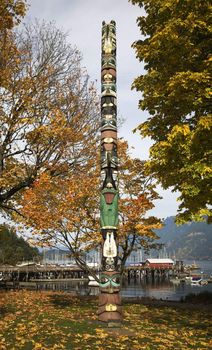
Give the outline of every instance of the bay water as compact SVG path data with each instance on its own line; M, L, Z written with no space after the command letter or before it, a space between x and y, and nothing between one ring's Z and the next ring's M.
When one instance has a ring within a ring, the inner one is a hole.
M122 285L121 292L121 296L130 298L131 297L146 297L158 299L163 300L175 301L179 301L187 295L191 293L197 294L204 291L212 292L212 283L208 283L207 285L193 285L190 283L174 283L172 279L164 278L156 278L153 280L142 277L140 280L140 278L128 280L123 280ZM46 283L44 282L39 285L39 289L47 289L64 291L76 293L80 295L99 295L99 287L93 287L88 285L88 282L84 281L69 281L59 282L50 282ZM199 269L194 271L199 275L203 274L208 276L208 279L212 274L212 261L197 261L196 263L199 267ZM194 261L185 261L185 264L190 264L194 263Z

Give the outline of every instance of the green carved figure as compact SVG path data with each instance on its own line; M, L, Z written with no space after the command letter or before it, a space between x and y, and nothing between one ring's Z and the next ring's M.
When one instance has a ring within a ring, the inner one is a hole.
M113 189L107 189L107 188L102 191L100 199L100 220L101 228L108 228L106 229L113 228L117 228L118 224L118 194L117 190ZM110 201L110 198L112 198L112 201Z

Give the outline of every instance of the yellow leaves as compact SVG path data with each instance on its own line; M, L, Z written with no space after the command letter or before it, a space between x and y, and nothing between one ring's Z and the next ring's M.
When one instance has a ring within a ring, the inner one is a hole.
M208 129L206 130L211 130L212 126L212 115L209 114L208 116L203 116L199 119L197 128Z
M167 138L169 142L172 142L173 139L182 135L186 137L186 136L190 134L190 128L188 124L183 124L185 125L178 125L174 126L171 132L168 136L168 138Z
M25 14L26 8L26 2L22 0L17 0L15 4L14 9L17 15L22 16L26 15Z
M189 71L185 72L177 72L174 76L170 78L167 84L167 92L171 101L173 98L173 104L175 99L182 100L182 103L189 104L191 110L187 114L193 113L195 109L205 104L205 98L210 98L210 75L207 71L200 72L196 72ZM181 113L183 114L183 110Z
M108 334L102 329L100 329L96 328L95 330L97 334L97 337L101 339L103 339L107 338ZM101 345L101 342L100 343Z
M150 1L130 0L143 6L147 14L138 19L138 25L144 37L135 42L133 46L136 50L137 58L145 63L146 73L135 79L133 85L141 94L141 99L138 107L149 112L149 118L137 127L143 137L149 136L154 143L150 156L148 171L157 178L165 189L169 187L175 191L180 191L182 201L179 211L187 210L191 213L195 211L188 194L187 196L182 191L181 184L194 173L196 185L201 188L201 192L210 185L203 174L196 168L196 159L210 166L209 155L211 147L208 141L211 137L209 122L211 108L209 100L211 96L211 74L210 69L211 49L208 43L211 37L210 20L210 14L211 8L209 2L190 1ZM211 201L206 190L202 197L195 196L192 201L197 203L196 209L197 213L199 205L205 208ZM205 114L201 122L201 113Z
M83 340L89 340L94 338L94 336L89 334L84 334L83 336ZM96 329L96 331L97 331L97 330Z
M39 26L37 23L24 29L21 35L14 33L15 41L21 46L19 51L13 42L13 36L7 32L8 42L1 41L0 47L2 62L0 70L0 76L2 91L0 98L0 103L2 107L0 119L3 147L0 151L2 158L1 179L0 186L5 197L11 199L10 205L16 208L19 207L23 188L32 185L33 180L43 172L49 172L53 177L61 176L69 180L71 176L71 170L82 173L81 168L94 156L96 149L96 140L98 119L96 101L96 90L87 85L87 77L78 64L80 61L79 52L68 45L62 32L52 25L43 23ZM0 25L10 28L13 24L13 19L24 14L24 1L18 0L7 1L3 0L0 3ZM4 23L8 15L12 23ZM58 62L58 56L65 61ZM45 55L51 49L51 55ZM43 37L50 39L43 41ZM62 45L56 45L60 41ZM37 41L38 45L34 46Z
M58 144L58 147L64 147L71 143L72 144L78 142L81 137L80 133L77 133L73 123L70 126L70 122L68 125L67 119L60 110L52 108L49 113L45 123L46 124L38 125L37 126L33 119L28 121L29 125L31 123L35 123L34 127L32 131L28 132L27 137L28 141L33 145L37 145L39 140L40 149L44 144L47 148L52 143Z
M79 230L96 230L98 225L98 218L95 212L97 203L96 199L98 191L98 183L97 179L82 171L81 177L78 172L75 174L71 174L70 178L53 178L47 173L43 173L35 183L33 187L26 191L22 203L22 211L26 218L25 222L31 224L38 230L53 230L52 232L63 232L63 230L71 234L79 228ZM77 239L83 240L83 236L81 236ZM73 239L69 236L70 241ZM56 233L54 237L56 240ZM95 243L95 237L93 237L94 241Z
M19 163L15 160L8 160L6 164L5 165L5 170L2 175L0 179L0 186L1 186L5 189L7 189L11 187L12 185L16 184L26 176L25 170L21 164L17 164Z
M126 350L132 349L133 350L148 349L152 350L165 349L181 349L188 350L192 347L203 350L207 350L210 345L210 341L208 331L210 324L210 310L200 310L186 309L186 306L178 308L153 306L150 307L137 304L124 305L125 317L125 321L120 328L113 330L106 327L102 328L93 321L94 308L97 308L97 300L81 300L64 293L18 291L20 292L1 293L0 304L0 308L4 307L7 311L2 317L0 340L0 349L10 349L19 350L27 348L41 350L53 349L56 350L68 349L79 350L117 350L121 349ZM20 312L14 319L12 316L14 310ZM65 306L56 303L65 301Z
M147 123L141 123L138 127L133 130L133 132L139 131L141 135L142 139L143 138L150 136L150 134L149 127Z
M34 345L34 349L37 350L42 350L43 348L42 344L40 343L35 343Z
M8 2L8 0L1 0L0 9L0 30L8 29L12 29L12 27L20 22L20 17L24 17L26 10L26 4L25 0L12 0Z
M99 175L96 164L96 160L90 162L83 168L78 168L74 171L67 170L67 176L52 177L50 171L40 172L39 176L31 187L25 191L21 205L21 211L24 216L23 223L34 228L33 234L38 236L39 240L43 241L57 242L57 239L62 237L70 242L74 242L74 246L77 250L95 247L100 244L101 238L99 231ZM133 233L150 238L154 238L153 229L158 227L159 221L146 221L146 214L153 206L153 200L158 198L157 194L154 190L154 186L149 183L146 187L146 178L144 174L144 162L138 159L131 158L127 143L122 140L119 149L119 156L121 157L120 176L119 182L120 192L124 196L119 200L120 222L120 234L123 239L127 239Z

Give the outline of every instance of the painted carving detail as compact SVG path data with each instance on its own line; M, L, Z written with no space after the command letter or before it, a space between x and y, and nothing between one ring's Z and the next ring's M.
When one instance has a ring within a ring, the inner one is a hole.
M114 237L114 233L112 231L108 231L106 234L106 240L104 241L103 252L103 256L109 258L113 258L117 256L117 246Z
M101 81L101 185L100 208L100 223L103 240L102 261L102 272L100 276L100 287L99 308L98 313L100 321L108 322L111 321L120 321L122 317L121 302L119 293L120 289L120 276L117 265L118 259L117 242L116 242L118 223L118 168L117 145L117 119L116 82L116 25L113 20L108 24L102 22L102 58Z

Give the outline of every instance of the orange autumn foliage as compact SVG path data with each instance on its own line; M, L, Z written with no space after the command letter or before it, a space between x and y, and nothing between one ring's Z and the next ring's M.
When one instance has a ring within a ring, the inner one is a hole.
M24 217L23 221L30 227L33 227L33 233L37 240L41 242L55 245L59 244L68 248L80 266L86 268L84 264L83 255L86 251L97 248L101 243L101 239L99 221L99 197L100 193L99 184L99 157L96 157L83 168L71 173L69 178L58 177L54 179L47 173L41 175L31 188L25 192L23 199L21 212ZM127 143L122 141L119 145L120 168L119 173L120 200L119 203L119 225L118 242L121 247L119 257L123 265L126 259L136 246L147 248L157 237L153 230L160 227L160 220L154 217L148 217L147 213L149 209L153 208L153 200L159 198L154 189L151 179L147 179L144 173L144 162L138 159L134 159L130 156Z
M73 171L77 171L79 166L83 168L94 156L96 151L95 147L98 130L98 99L94 85L88 81L88 77L85 71L80 67L81 57L80 52L67 43L66 35L52 24L37 22L11 33L11 42L15 50L7 50L11 55L5 59L6 64L2 66L0 104L0 210L5 213L11 215L18 212L24 191L37 181L48 175L51 181L57 177L64 178L70 178Z
M26 0L1 0L0 3L0 87L5 87L8 83L11 78L12 72L15 68L15 65L18 53L18 49L15 43L12 31L14 27L18 25L24 16L26 12Z

